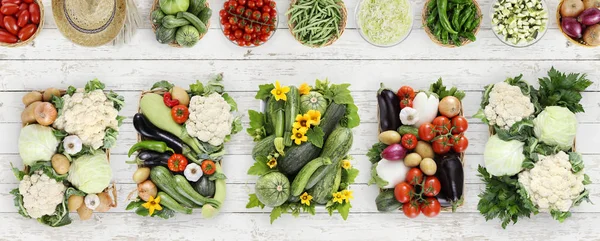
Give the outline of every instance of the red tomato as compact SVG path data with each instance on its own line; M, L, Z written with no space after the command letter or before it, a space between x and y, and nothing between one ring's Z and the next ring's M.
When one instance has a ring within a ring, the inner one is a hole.
M262 0L257 0L256 3L256 7L257 7L261 8L264 4L264 1Z
M438 215L440 213L441 209L441 205L437 198L433 197L428 197L425 202L421 205L421 210L424 215L428 217L434 217Z
M0 29L0 42L7 43L15 43L18 41L17 37L13 35L7 31L6 30Z
M251 9L246 9L244 13L244 15L246 18L250 18L252 16L253 10Z
M240 14L244 13L245 9L245 7L240 5L236 7L235 12L236 14Z
M238 2L233 0L231 1L229 1L229 8L230 10L234 10L238 5Z
M274 1L270 1L269 3L269 7L273 9L276 9L276 2Z
M253 24L254 30L254 32L257 33L261 33L261 30L262 28L260 24L255 24L254 26Z
M413 167L408 171L406 176L406 180L409 184L414 185L420 184L423 180L424 176L423 172L418 168L417 167Z
M405 148L409 150L411 150L415 148L417 144L418 141L416 136L412 134L409 133L402 136L401 141L401 145Z
M271 17L271 19L276 20L277 15L277 11L274 9L270 11Z
M445 154L449 152L452 146L448 137L444 136L442 136L435 139L432 144L433 151L437 154Z
M21 41L25 41L27 40L35 33L37 29L37 25L33 24L28 24L28 25L21 29L20 30L18 33L18 37Z
M250 0L247 2L247 6L252 9L254 9L256 6L256 2L252 0Z
M262 15L260 11L256 10L252 13L252 19L256 20L260 19Z
M254 39L252 43L253 44L257 46L261 45L262 44L260 40L258 39Z
M241 5L245 5L246 4L246 0L238 0L238 4Z
M261 30L262 35L263 34L266 34L270 32L270 27L266 26L263 26Z
M451 123L453 129L452 130L452 134L457 134L465 132L468 128L468 122L466 118L462 116L456 116L452 118Z
M420 208L418 204L417 203L409 202L404 204L403 205L402 210L406 217L410 218L414 218L418 216L420 213Z
M259 36L259 40L263 42L264 42L268 41L269 37L269 35L267 34L263 34Z
M435 118L432 123L434 126L436 135L443 135L447 134L450 130L451 126L451 122L450 121L447 117L443 116L439 116Z
M33 3L35 1L33 0L23 0L23 2L29 3Z
M235 38L238 39L242 38L243 37L243 33L242 30L239 29L235 31L234 34Z
M424 183L423 187L423 191L424 195L430 197L434 197L440 193L441 189L441 184L438 178L434 176L427 176Z
M250 34L253 33L254 29L252 25L246 25L244 29L245 32Z
M219 11L219 16L222 18L226 17L228 14L226 10L224 9L223 9Z
M23 27L25 27L29 22L30 15L28 11L26 10L24 10L19 16L17 21L17 25L22 28Z
M8 4L6 3L15 4L17 5L21 4L21 0L2 0L1 3L1 5Z
M223 32L225 36L229 36L227 35L231 34L231 30L229 29L224 29Z
M415 93L413 89L409 86L403 86L398 90L397 95L401 100L404 99L408 99L413 100L415 96Z
M9 32L14 35L17 35L19 30L16 19L14 17L10 16L6 16L3 18L4 24L4 28Z
M238 21L238 18L234 16L233 15L230 19L229 17L229 23L232 25L237 25Z
M34 3L29 5L29 9L30 17L31 22L35 24L39 24L40 22L40 9L37 3Z
M28 6L29 6L28 4L24 2L25 3L21 3L19 6L19 12L23 11L24 10L28 10Z
M243 30L248 23L248 21L244 19L242 19L242 20L238 22L238 27Z
M231 30L234 31L240 28L238 26L237 24L233 24L232 26L231 24Z
M250 42L251 40L251 35L247 33L246 32L243 36L244 41Z
M225 23L224 25L223 23L223 28L226 30L231 29L231 24L229 23Z
M231 41L235 41L236 39L235 35L234 34L230 34L228 37Z
M406 203L410 201L414 193L414 189L413 186L405 182L400 182L402 183L397 184L394 189L394 195L397 201L401 203Z
M225 1L223 5L223 8L224 10L229 9L229 4L230 6L229 1Z
M4 16L1 12L0 14L0 29L3 29L4 27L4 21L3 23Z
M468 145L468 139L462 134L454 134L450 140L450 144L452 145L452 148L455 152L460 153L464 152L467 149Z
M435 136L434 128L433 124L429 123L425 123L420 126L419 125L418 134L420 139L426 141L431 141Z
M2 4L2 5L0 8L0 12L4 15L12 15L16 14L19 10L19 5L11 3L4 3L6 4Z
M403 109L406 107L412 107L413 105L413 101L410 99L401 99L400 102L400 108Z
M263 6L262 8L262 12L265 13L270 13L271 9L269 6Z
M265 12L265 13L262 14L262 16L261 20L264 22L268 22L270 19L270 14Z

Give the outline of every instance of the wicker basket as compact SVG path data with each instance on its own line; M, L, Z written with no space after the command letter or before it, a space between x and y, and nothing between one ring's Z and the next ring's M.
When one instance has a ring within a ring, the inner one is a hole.
M154 0L152 7L150 10L149 18L151 23L152 23L152 29L155 34L156 32L156 31L159 26L153 23L152 20L152 12L159 8L159 0ZM179 45L175 40L167 45L180 48L183 46ZM204 33L199 35L199 40L201 40L208 32ZM210 8L209 1L205 1L205 6L208 8ZM210 27L210 18L209 20L206 24L207 29L211 28Z
M436 44L440 46L451 48L454 48L459 46L448 44L444 44L434 36L430 29L427 25L426 20L428 16L427 6L430 1L436 1L434 0L427 0L424 5L421 16L422 24L424 28L425 31L431 40ZM473 2L477 10L477 15L481 18L483 17L481 11L480 5L478 4L477 0L473 0ZM461 46L463 46L472 42L468 39L461 37L460 36L461 42ZM478 25L473 32L475 36L476 36L480 28L481 24L483 21L483 19L481 19Z
M288 28L293 37L299 42L304 45L313 48L319 48L328 46L332 44L339 39L344 32L345 28L346 28L347 18L347 10L344 1L339 1L338 3L342 8L341 7L342 15L342 20L340 23L340 30L339 35L335 36L334 36L326 43L324 45L318 46L306 44L300 40L296 38L296 36L293 32L295 26L289 22L291 16L289 15L287 16L288 20ZM290 3L290 8L298 1L296 0L292 0Z
M463 178L463 193L461 198L460 199L457 207L461 207L463 206L465 201L465 190L466 192L464 180ZM377 111L378 129L378 133L381 133L379 115L380 117L379 110L379 105L377 105ZM447 212L452 212L452 206L442 206L440 211ZM464 172L465 156L464 152L459 154L463 168L463 172ZM461 109L459 115L464 117L464 110L462 104L462 100L461 103ZM380 188L380 192L384 191Z
M17 47L24 46L29 44L38 36L42 29L44 25L45 13L43 4L41 0L36 0L34 1L38 4L40 11L40 21L37 27L36 31L30 38L25 41L18 42L13 44L0 42L0 46L11 47Z
M561 23L561 19L560 10L563 3L563 1L561 0L558 5L556 12L556 22L561 33L572 43L576 45L590 48L598 47L596 46L592 46L587 44L581 39L582 40L577 40L572 38L565 33L562 28Z

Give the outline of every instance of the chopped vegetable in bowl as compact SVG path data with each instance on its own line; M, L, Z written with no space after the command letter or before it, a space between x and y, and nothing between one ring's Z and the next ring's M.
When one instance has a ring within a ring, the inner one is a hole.
M356 10L357 22L362 37L368 42L376 46L383 47L389 47L400 43L409 35L412 28L413 20L413 10L409 0L362 0L358 5Z
M490 16L492 16L492 25L494 34L505 44L515 47L524 47L532 45L541 39L547 30L548 16L547 6L544 0L499 0L490 8Z

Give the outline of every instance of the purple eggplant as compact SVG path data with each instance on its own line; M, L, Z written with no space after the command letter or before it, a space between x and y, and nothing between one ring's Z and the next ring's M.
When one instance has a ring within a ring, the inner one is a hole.
M444 198L452 204L453 212L458 206L462 198L463 194L464 182L464 172L462 164L460 158L458 154L455 153L444 156L440 159L436 158L436 163L438 167L437 171L436 176L440 181L441 185L441 190L440 194L437 198Z
M600 9L596 8L589 8L585 10L577 17L577 21L584 25L588 26L593 25L600 23Z
M379 107L380 129L380 133L389 130L396 130L400 127L401 123L399 118L400 110L400 102L398 96L392 91L386 88L381 83L381 87L377 95Z
M578 39L582 38L583 31L582 26L575 18L563 17L561 23L562 30L569 36L573 38Z

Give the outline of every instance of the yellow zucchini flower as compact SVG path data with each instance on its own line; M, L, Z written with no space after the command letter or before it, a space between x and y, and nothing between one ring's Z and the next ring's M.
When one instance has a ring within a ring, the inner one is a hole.
M348 202L349 202L349 200L353 199L353 191L351 190L344 190L342 191L342 195L343 195L345 200Z
M276 81L275 87L271 92L271 93L275 98L278 102L280 100L287 101L286 92L287 94L290 90L291 89L287 86L281 86L279 81Z
M148 201L146 203L142 204L143 207L149 210L149 215L151 216L154 212L156 210L160 211L162 208L160 205L160 197L158 196L155 198L151 196L150 196Z
M276 167L277 166L277 162L276 158L271 158L267 163L267 164L271 169Z
M314 198L306 192L304 192L300 197L301 203L306 205L309 206L310 206L310 201Z
M343 192L337 192L333 194L333 201L334 203L337 202L341 204L342 204L345 198L345 196L341 193Z
M321 115L320 111L316 110L309 110L306 114L311 121L311 124L315 126L318 126L320 123L321 119Z
M342 167L347 170L351 168L352 168L352 164L351 164L350 160L343 160L342 163Z
M291 139L294 140L294 141L296 145L300 145L303 142L305 142L309 139L307 138L309 137L305 136L306 130L298 129L294 128L293 131L293 135L292 133Z
M304 83L300 85L299 90L300 95L305 95L309 94L310 90L311 92L311 87L306 83Z
M304 134L310 128L313 123L309 116L308 115L304 115L298 114L296 117L295 121L297 122L293 123L293 128L295 129L299 129L303 130Z

